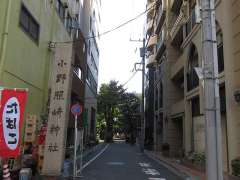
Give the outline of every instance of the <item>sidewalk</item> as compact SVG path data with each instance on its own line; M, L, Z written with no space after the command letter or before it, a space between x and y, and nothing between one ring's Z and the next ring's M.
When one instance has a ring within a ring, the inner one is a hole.
M106 144L104 142L100 142L100 143L90 148L85 150L83 153L82 157L83 159L82 158L83 162L83 166L86 163L94 156L105 147ZM72 179L72 176L68 178L65 178L61 176L57 177L49 176L50 177L46 176L40 175L39 176L32 178L35 180L61 180ZM70 174L72 174L72 169L73 171L72 165L73 167L73 163L71 160L70 166L71 164L70 170L71 170ZM77 162L78 166L80 165L79 162L80 156L77 156ZM80 178L75 178L78 179Z
M149 157L156 160L157 161L161 164L163 165L185 180L206 180L206 176L204 171L201 171L197 169L193 166L192 167L182 164L179 160L172 158L163 157L161 153L159 152L145 151L145 154ZM235 177L225 174L224 176L224 180L240 180L240 178L239 177Z

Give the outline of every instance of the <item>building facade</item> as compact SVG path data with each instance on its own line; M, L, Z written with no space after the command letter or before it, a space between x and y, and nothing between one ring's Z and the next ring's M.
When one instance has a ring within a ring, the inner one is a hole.
M90 84L94 90L94 97L96 97L97 82L98 56L99 51L94 43L98 40L89 37L92 33L96 36L98 31L93 29L96 23L92 23L91 28L88 16L90 13L94 14L95 4L99 4L99 1L77 0L44 0L40 1L18 0L3 0L0 3L0 82L1 87L16 88L28 88L28 98L25 111L26 117L36 117L34 126L36 135L25 141L38 145L38 140L37 136L42 126L47 126L46 140L39 149L40 159L39 169L43 169L43 173L48 174L59 174L62 168L65 152L71 151L74 141L74 118L70 113L70 106L75 103L80 103L82 107L87 109L90 107L84 103L89 93L87 88ZM84 112L79 118L79 126L84 126ZM96 98L93 106L91 106L90 111L93 115L96 110ZM58 103L56 100L63 100L64 107L56 107ZM92 46L87 42L90 38ZM94 18L100 18L97 13ZM57 137L52 136L54 131ZM51 140L62 139L55 142ZM53 127L53 123L59 125ZM57 115L58 123L55 122ZM57 155L57 159L53 159Z
M97 101L97 91L98 81L99 59L99 54L100 56L99 45L100 37L99 35L101 19L101 0L92 0L90 1L86 1L86 6L85 10L86 10L84 19L86 20L85 25L87 27L84 31L85 36L88 37L86 41L88 46L87 57L86 77L85 96L85 119L86 123L85 132L85 141L89 141L89 140L93 142L96 140L96 123Z
M204 66L202 58L201 21L201 0L158 0L160 1L148 0L147 5L148 11L147 18L148 56L148 61L147 66L153 68L155 72L154 79L154 139L155 151L162 151L163 146L169 146L169 155L173 157L179 157L192 158L194 154L205 154L205 130L204 107L204 102L207 96L203 91L204 82L197 74L198 70ZM239 127L239 117L240 109L238 97L239 91L239 42L238 40L240 27L239 24L239 1L215 0L216 11L217 49L218 59L219 85L221 109L222 141L222 146L224 169L225 172L231 172L231 161L239 156L240 152L239 133L236 132Z

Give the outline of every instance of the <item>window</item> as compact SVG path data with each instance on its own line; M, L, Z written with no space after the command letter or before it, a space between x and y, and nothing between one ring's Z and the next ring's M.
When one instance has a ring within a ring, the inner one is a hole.
M90 25L90 32L92 29L92 17L90 15L90 23L89 21Z
M99 58L99 51L98 46L96 40L96 36L94 32L92 30L93 43L97 53L97 54Z
M74 66L73 71L77 76L79 79L82 79L82 71L80 67L75 67Z
M220 99L220 112L222 113L226 113L226 98L225 85L219 87Z
M40 26L39 25L37 22L26 8L24 5L22 5L20 15L20 26L31 38L32 39L36 42L38 43L39 39Z
M60 1L62 0L56 0L55 3L56 1L55 7L56 5L56 10L61 20L64 22L65 18L65 8L62 2Z
M97 93L97 84L93 76L89 67L87 67L87 76L86 80L89 85L93 91L93 92Z
M155 110L158 110L158 88L156 86L155 93Z
M89 39L88 44L88 54L92 53L91 52L91 41Z
M67 18L66 27L69 34L71 34L72 24L72 20L73 22L72 18L68 12Z
M190 91L195 88L199 85L199 80L196 72L194 68L197 67L198 67L198 54L195 46L193 44L190 51L190 52L188 68L187 77L187 90Z
M192 112L192 117L195 117L200 115L200 105L199 96L196 97L191 100Z
M216 35L217 39L217 45L218 61L218 72L220 73L224 71L224 54L223 50L224 52L223 43L223 34L217 22L216 21L217 33Z
M160 94L159 95L159 108L162 108L163 106L163 86L162 82L160 82L160 86L159 90Z
M91 52L91 62L94 68L96 74L97 72L98 74L98 68L97 67L93 56Z

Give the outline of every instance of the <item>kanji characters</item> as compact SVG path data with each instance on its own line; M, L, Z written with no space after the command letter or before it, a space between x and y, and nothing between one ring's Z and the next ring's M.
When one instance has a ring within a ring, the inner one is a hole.
M63 85L64 83L64 82L66 79L66 74L57 74L56 79L56 83L62 82Z
M7 135L10 135L8 136L12 138L12 140L8 140L8 144L16 144L17 142L16 134L14 133L10 133Z
M6 127L10 129L16 129L16 118L12 118L12 119L9 117L6 118L7 126Z
M64 91L62 90L60 91L55 91L54 98L52 99L57 100L64 100L63 95Z
M59 150L58 147L57 143L50 143L48 146L48 151L51 152L55 152Z
M7 109L6 113L9 114L13 113L16 114L18 113L17 109L17 105L18 106L16 102L12 103L11 105L7 105Z

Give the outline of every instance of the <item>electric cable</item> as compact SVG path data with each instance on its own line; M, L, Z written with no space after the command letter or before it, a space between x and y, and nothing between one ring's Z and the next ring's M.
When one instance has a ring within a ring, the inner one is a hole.
M135 76L138 71L135 71L129 79L122 85L123 87L131 81L134 76Z
M154 9L156 5L160 3L161 2L156 1L158 2L156 2L150 7L133 18L132 18L121 24L111 29L99 34L99 35L92 36L86 37L85 38L86 40L94 38L103 36L107 34L117 30L130 23L136 20L145 14L149 11L153 9L153 7ZM55 42L52 43L70 43L80 41L82 40L72 40L71 41Z

